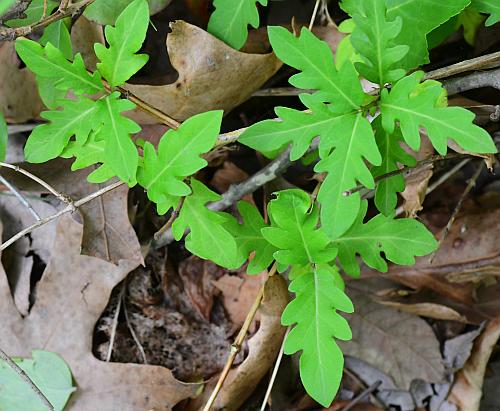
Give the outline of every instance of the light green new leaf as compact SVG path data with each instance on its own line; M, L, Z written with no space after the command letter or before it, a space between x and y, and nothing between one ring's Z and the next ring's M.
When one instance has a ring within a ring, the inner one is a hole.
M423 256L429 254L437 248L438 244L434 237L423 224L416 220L407 218L396 219L392 216L388 217L381 214L377 215L366 223L362 223L367 211L367 202L363 201L357 220L353 226L339 238L335 239L333 243L338 247L338 258L343 268L349 275L358 276L360 272L359 263L355 255L360 255L363 261L370 267L382 272L387 271L387 262L379 255L383 252L386 258L396 264L403 265L411 265L415 263L415 256Z
M53 46L60 50L62 54L66 59L71 60L73 59L73 53L70 34L68 28L66 20L69 19L63 19L55 22L46 27L42 36L40 39L40 44L45 45L50 42Z
M275 112L281 121L271 120L265 120L255 124L247 128L237 141L259 151L264 152L271 152L285 147L291 143L292 147L290 158L295 161L300 158L305 154L315 136L328 136L335 132L345 117L336 115L330 111L326 105L313 102L310 95L302 94L299 97L304 104L313 111L309 113L284 107L276 107Z
M4 162L6 157L8 140L8 130L6 122L2 112L0 112L0 162Z
M62 411L67 403L70 396L76 389L73 385L71 372L68 366L60 356L54 353L40 350L32 350L32 359L24 359L14 358L14 361L23 369L33 382L42 392L53 406L55 411ZM19 376L12 368L2 361L0 365L0 402L2 411L19 411L19 409L33 411L46 411L47 407L33 391L29 385L23 380Z
M345 62L338 71L335 66L332 53L327 43L319 39L304 27L301 31L300 37L296 37L283 27L269 27L268 31L271 44L276 55L286 64L301 71L289 78L290 84L298 88L319 90L313 96L322 102L332 103L332 111L338 114L358 110L365 100L365 95L360 84L356 70L351 62Z
M68 61L64 56L61 51L50 43L43 47L38 43L27 39L21 38L16 40L16 51L29 69L39 77L55 79L55 87L59 90L66 90L70 89L76 94L95 94L104 90L98 72L92 75L87 72L82 58L80 54L76 54L73 62Z
M300 189L290 189L276 193L277 198L268 203L268 212L271 222L271 227L266 227L261 230L264 239L279 249L273 254L276 261L283 265L291 265L295 264L302 265L310 263L328 263L336 257L336 250L330 246L330 240L322 230L317 228L319 215L317 207L310 211L312 203L309 195Z
M219 200L222 197L210 190L199 181L192 179L191 182L192 194L186 198L179 215L172 225L172 233L177 241L181 239L185 231L189 228L190 232L186 237L185 241L186 247L190 252L204 259L210 260L219 265L226 268L232 269L240 267L246 259L239 252L235 239L225 227L229 218L226 214L209 210L206 206L207 203Z
M131 186L136 185L136 175L138 164L138 152L134 143L131 138L131 134L139 132L142 128L132 120L121 115L122 112L131 110L136 107L132 102L119 98L119 93L115 92L108 96L104 99L98 100L100 121L103 125L99 130L96 136L96 140L104 140L105 144L104 163L112 169L117 176Z
M24 150L25 154L26 160L32 163L42 163L55 158L59 156L68 144L71 137L75 136L78 143L83 144L86 140L91 130L99 125L100 120L98 113L99 108L97 103L85 97L80 97L80 99L75 101L69 100L62 100L58 102L64 109L44 112L40 116L50 121L49 123L40 125L34 129L29 137Z
M95 52L100 61L97 65L98 70L107 81L111 87L116 87L124 83L128 80L144 66L148 60L148 56L144 54L135 54L141 47L145 39L149 22L149 8L146 0L134 0L131 4L127 6L117 19L115 27L110 26L106 26L105 31L105 35L109 46L107 49L104 44L96 43L94 46Z
M334 339L349 340L353 337L348 323L336 310L352 314L354 310L352 302L339 285L339 275L336 268L325 266L320 266L298 276L290 285L290 291L296 294L295 299L291 301L285 309L282 316L282 324L286 326L296 324L289 334L285 342L284 349L285 354L293 354L302 350L300 358L300 374L303 385L310 396L324 407L330 406L338 390L343 372L344 358L341 350Z
M347 230L355 220L360 206L360 196L359 191L345 197L344 192L355 187L359 182L368 188L375 188L374 180L366 162L367 161L374 165L380 165L382 161L375 139L371 125L362 113L344 115L333 133L322 136L319 147L321 160L315 167L315 171L328 173L321 186L318 196L318 200L321 204L321 216L322 226L326 233L332 238L339 236Z
M472 0L472 6L477 10L483 13L491 14L490 15L486 22L486 26L490 26L500 21L500 1L496 0Z
M443 89L438 83L424 88L419 84L424 72L416 72L396 83L390 92L386 89L382 90L380 107L382 116L382 125L388 133L393 133L396 121L399 121L404 139L413 150L418 151L421 139L419 131L420 126L425 128L430 140L437 151L443 155L447 153L447 143L450 138L465 150L478 153L496 153L496 148L489 134L483 129L473 124L474 114L466 109L459 107L439 107Z
M39 21L43 16L44 6L44 0L32 0L28 7L24 13L26 17L22 19L13 19L6 22L5 21L5 25L9 27L19 27L31 25ZM46 11L47 15L51 14L53 10L57 7L59 3L53 0L47 0L47 9Z
M248 36L248 24L257 29L259 25L259 15L256 3L258 2L264 6L268 5L266 0L214 0L214 4L215 10L212 14L209 21L207 31L234 48L238 50L245 44Z
M243 224L239 224L234 218L231 218L226 225L229 232L235 237L239 251L246 260L253 251L255 254L248 264L247 270L247 274L257 274L267 269L274 259L273 254L277 249L264 238L261 231L266 225L263 218L256 207L244 201L238 202L238 210L243 218Z
M8 11L10 7L14 4L15 0L0 0L0 17L7 11Z
M408 45L410 48L406 56L401 60L401 66L408 71L417 67L425 63L429 62L427 42L426 37L430 32L444 23L454 16L459 14L465 7L469 5L470 0L447 0L443 1L429 0L379 0L385 2L387 6L387 17L391 21L397 18L398 16L402 18L403 24L401 31L395 40L395 44L404 45Z
M190 187L183 182L184 178L192 175L207 165L207 161L199 156L206 153L215 145L220 129L223 111L211 111L194 116L185 121L177 130L170 130L161 138L157 152L152 144L147 142L144 147L144 163L138 172L138 183L147 190L148 198L158 204L158 213L165 214L170 208L174 208L179 200L178 197L189 195L191 191Z
M403 21L399 15L393 21L389 21L386 16L386 7L384 2L380 0L345 0L341 5L353 18L355 25L351 38L351 43L362 57L363 62L355 65L362 76L371 81L382 85L396 81L405 75L405 70L400 67L400 61L407 54L409 49L407 45L396 45L394 39L401 31Z
M375 137L379 150L382 155L382 165L372 168L372 176L377 177L399 169L399 165L411 166L415 166L416 162L415 158L405 151L401 146L403 139L400 129L396 128L394 133L390 134L385 131L381 125L380 116L371 124L375 132ZM383 179L377 183L375 194L375 203L379 211L387 216L393 213L397 204L397 193L403 192L405 188L405 180L402 174L398 174L391 177Z

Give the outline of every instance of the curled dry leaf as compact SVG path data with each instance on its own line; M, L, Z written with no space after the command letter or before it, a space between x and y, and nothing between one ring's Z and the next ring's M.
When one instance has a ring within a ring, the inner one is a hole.
M492 353L500 337L500 316L498 316L488 323L480 337L476 341L471 355L463 369L458 372L456 379L449 396L449 400L458 406L460 411L479 411L483 390L482 390L486 368Z
M245 360L239 365L231 370L214 404L213 409L231 411L236 411L251 394L253 389L257 387L259 382L273 365L281 345L286 330L281 324L281 315L289 299L286 281L279 275L271 276L265 286L263 301L259 309L260 317L260 326L258 331L248 342L248 354ZM207 400L217 379L213 379L206 387L203 394L189 404L189 411L198 410Z
M109 411L122 410L127 411L146 410L169 411L179 402L193 395L199 387L195 384L185 384L176 380L168 369L162 367L133 364L108 363L97 360L92 353L93 330L97 320L107 303L112 289L137 265L137 261L123 260L117 266L97 258L80 255L83 227L66 214L59 221L51 260L38 286L36 302L27 317L22 318L13 304L4 270L0 266L0 312L2 327L0 338L0 347L11 356L29 357L32 350L39 348L59 354L69 365L78 388L70 399L67 411Z
M21 123L34 118L38 116L43 107L43 104L38 94L35 77L27 68L20 68L21 63L16 53L14 46L14 42L0 42L0 110L4 115L7 121L13 123Z
M247 54L235 50L200 28L182 21L177 21L170 24L172 31L167 37L167 48L172 65L180 75L174 84L156 86L150 85L137 85L127 84L125 88L153 106L161 110L177 120L182 121L196 114L215 109L222 109L227 112L243 102L278 70L282 64L273 53L267 54ZM145 124L151 123L154 119L137 110L130 116L140 123Z
M399 389L408 390L414 378L432 382L440 382L444 379L445 371L438 341L431 328L425 321L415 316L381 305L374 301L365 293L357 290L351 286L347 293L353 301L356 311L348 317L353 333L353 340L339 343L344 353L360 359L371 364L391 376Z

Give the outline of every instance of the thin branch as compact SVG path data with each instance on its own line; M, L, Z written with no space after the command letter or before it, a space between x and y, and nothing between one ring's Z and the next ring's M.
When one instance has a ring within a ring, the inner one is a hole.
M263 299L265 287L267 283L267 278L266 281L261 287L245 319L244 323L231 347L230 354L220 375L215 387L203 409L203 411L209 411L214 403L227 377L236 357L240 350L259 307ZM268 278L274 275L277 269L276 261L269 272Z
M314 25L321 0L316 0L316 2L313 11L308 28L311 32Z
M0 23L2 23L9 20L22 18L26 18L25 10L28 8L32 1L33 0L18 0L14 5L10 7L10 8L0 19Z
M446 67L428 72L423 78L437 80L449 77L466 72L483 69L499 67L500 65L500 52L493 53L457 63Z
M429 264L432 264L437 252L440 248L443 242L446 238L461 209L463 203L465 199L470 192L474 187L479 177L485 166L484 162L482 162L472 177L469 181L467 186L460 198L449 220L440 237L437 249L431 255L429 259Z
M261 407L260 411L265 411L273 386L284 354L284 347L286 339L292 327L288 326L285 333L274 367L271 376Z
M363 391L346 405L342 410L343 411L349 411L353 409L356 405L366 397L372 394L382 383L383 382L379 380L374 383Z
M453 78L445 81L444 85L449 95L461 93L465 91L487 87L493 87L500 91L500 68L495 70L485 71L480 71L472 73L463 77Z
M108 350L105 361L108 362L111 360L112 353L117 329L119 316L121 309L122 302L126 288L126 282L124 281L121 286L120 291L118 298L117 304L113 318L109 344Z
M124 314L127 326L132 337L140 353L144 364L148 364L147 358L143 347L139 340L131 323L130 323L125 300L125 296L123 293L122 298L123 298Z
M154 235L153 237L155 240L159 240L163 234L164 233L168 230L169 230L175 220L178 216L183 205L186 197L181 197L178 204L176 208L171 214L168 220L165 224L165 225L160 228Z
M92 193L89 195L73 203L68 205L63 209L56 213L48 217L43 218L32 225L24 229L0 245L0 251L4 250L13 243L25 235L46 224L67 213L75 212L73 211L83 205L106 193L111 191L126 183L118 181Z
M25 371L20 368L4 351L0 349L0 358L8 364L24 382L28 385L49 411L54 411L54 407L42 392L25 372Z
M0 29L0 40L5 40L12 41L19 37L25 36L29 34L40 30L57 21L67 17L79 14L86 7L91 4L94 0L84 0L67 7L64 11L58 10L53 14L43 19L36 23L26 26L15 28L6 28Z
M17 190L17 188L13 185L1 175L0 176L0 183L7 187L19 201L23 206L25 206L37 221L41 219L40 215L36 212L28 200L23 196L21 192Z
M34 181L46 189L61 201L69 206L73 206L73 201L69 198L63 194L58 191L53 187L42 179L23 169L18 166L6 163L0 162L0 167L8 168L13 170L19 173L24 175L30 179Z

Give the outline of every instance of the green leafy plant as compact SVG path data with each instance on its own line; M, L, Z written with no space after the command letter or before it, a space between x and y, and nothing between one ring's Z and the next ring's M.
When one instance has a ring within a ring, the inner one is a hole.
M500 21L500 3L495 0L472 0L472 6L477 10L483 13L491 14L490 15L485 24L488 26L490 26Z
M293 327L285 343L285 353L301 352L300 375L308 393L326 408L334 400L342 377L343 355L334 339L348 340L352 337L348 323L340 313L351 313L354 308L345 290L340 268L347 274L358 277L360 270L358 255L366 265L380 271L387 271L387 260L399 265L412 265L417 257L434 251L438 244L432 234L417 220L395 218L397 194L406 188L402 175L379 179L402 165L414 166L417 161L400 146L403 142L416 151L420 145L420 129L425 129L436 151L445 155L449 139L470 152L495 153L496 148L487 132L473 124L474 115L465 109L447 106L446 93L440 82L424 80L422 71L407 74L428 60L427 34L469 6L470 0L451 0L437 4L430 0L345 0L340 4L350 16L349 52L336 62L329 46L304 28L298 37L281 27L268 27L270 42L277 57L298 72L288 80L295 88L313 90L299 96L307 111L278 106L275 111L280 121L266 120L250 126L238 141L270 157L290 146L290 159L297 160L304 157L314 140L318 140L318 160L313 169L324 176L316 198L299 189L278 191L266 208L271 222L266 222L256 207L242 202L238 206L241 220L228 213L215 211L209 206L222 198L196 179L196 173L208 164L203 156L215 148L221 125L222 111L213 111L192 116L177 129L164 133L156 149L152 144L135 141L132 136L142 128L123 114L136 106L121 93L121 86L146 64L148 56L138 54L148 29L149 11L147 0L133 0L105 31L108 47L96 44L95 51L100 61L94 74L87 70L81 56L62 46L66 40L51 40L42 45L27 39L17 40L16 50L29 69L35 73L42 90L46 84L53 85L59 92L50 98L50 110L41 115L48 123L38 126L32 133L24 150L28 161L39 163L58 157L74 158L73 170L98 165L88 181L99 183L116 176L130 186L140 184L161 215L175 210L172 231L176 240L184 238L187 249L196 255L233 270L251 259L246 272L255 274L271 266L274 261L279 272L290 270L290 291L296 295L283 314L282 323ZM258 26L257 0L233 1L217 0L208 30L235 48L241 48L247 38L247 25ZM368 205L360 196L360 187L375 190L375 205L381 213L365 222ZM360 83L360 76L380 85L378 93L366 94Z

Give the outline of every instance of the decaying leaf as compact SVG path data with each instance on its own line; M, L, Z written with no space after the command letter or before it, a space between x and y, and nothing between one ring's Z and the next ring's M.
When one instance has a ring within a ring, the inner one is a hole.
M248 341L248 354L245 360L239 365L231 370L214 404L213 409L231 411L236 411L251 394L261 380L274 363L285 333L285 328L281 326L281 314L288 302L288 294L286 282L281 276L276 275L269 278L265 286L263 301L259 309L260 317L259 331ZM216 381L214 378L206 387L203 394L189 404L189 411L200 410L200 406L206 402Z
M156 86L127 84L126 88L145 101L180 121L199 113L215 109L222 109L227 112L243 102L281 67L282 63L272 54L246 54L235 50L202 29L182 21L177 21L170 24L172 31L167 37L167 48L172 65L180 75L174 84ZM141 112L137 111L131 115L138 123L149 124L155 119Z
M380 304L411 314L424 317L442 320L455 321L467 323L467 319L455 310L444 305L433 303L426 303L406 304L393 301L377 300Z
M500 337L500 316L498 316L487 324L482 334L476 341L471 356L466 363L463 369L459 371L449 397L450 401L456 404L460 411L479 411L480 404L483 391L482 389L483 385L486 368L491 355Z
M0 110L4 115L8 122L17 123L21 123L34 118L38 116L43 107L43 104L38 94L35 77L27 68L20 68L20 61L16 53L14 46L14 42L0 42Z
M339 342L345 354L359 358L375 366L392 377L398 388L407 390L414 379L421 379L425 381L440 382L444 377L444 365L440 352L439 343L430 326L423 320L415 316L381 305L374 301L365 293L357 290L351 286L347 292L353 301L356 311L348 317L353 333L353 341Z
M97 62L97 58L94 51L94 44L99 43L104 44L105 42L102 26L90 21L85 16L80 16L72 27L71 32L71 40L74 52L75 53L81 53L83 59L86 67L90 70L95 71Z
M195 394L198 385L181 383L174 378L169 370L163 367L132 364L106 363L98 360L92 355L92 342L94 325L107 303L112 289L137 265L137 261L123 260L116 266L100 259L80 255L83 227L67 215L61 218L58 224L52 257L37 288L37 299L28 316L22 319L13 304L3 268L0 268L0 312L2 327L0 338L0 347L11 356L29 357L33 349L40 348L59 354L69 365L78 389L71 398L68 411L100 410L104 411L169 410L178 402Z

